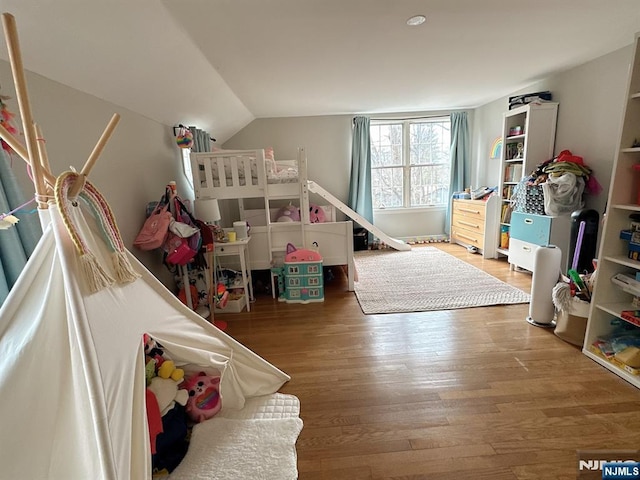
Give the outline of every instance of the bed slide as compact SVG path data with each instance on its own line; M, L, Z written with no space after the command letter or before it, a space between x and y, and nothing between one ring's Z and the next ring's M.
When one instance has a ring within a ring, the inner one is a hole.
M322 187L312 180L307 181L309 191L319 195L333 205L350 218L377 237L387 245L397 250L404 251L411 250L411 246L408 244L400 240L392 238L349 207Z

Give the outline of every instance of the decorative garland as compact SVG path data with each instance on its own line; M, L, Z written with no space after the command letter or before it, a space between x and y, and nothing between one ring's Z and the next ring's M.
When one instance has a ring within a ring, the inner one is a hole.
M96 292L113 284L114 280L100 264L95 256L90 250L71 219L70 210L72 203L68 198L68 191L75 182L82 180L77 172L68 171L61 174L57 179L55 187L55 199L64 223L80 257L80 265L91 292ZM112 253L112 262L118 283L126 283L134 281L141 276L133 268L128 260L123 242L112 212L107 202L97 189L85 178L85 185L79 196L89 205L99 226L103 239Z

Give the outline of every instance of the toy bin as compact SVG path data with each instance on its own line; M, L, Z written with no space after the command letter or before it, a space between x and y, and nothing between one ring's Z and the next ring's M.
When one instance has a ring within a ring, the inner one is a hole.
M569 308L558 311L556 319L556 325L554 332L558 337L576 346L583 347L584 339L586 331L586 327L589 313L590 303L572 296L572 302Z

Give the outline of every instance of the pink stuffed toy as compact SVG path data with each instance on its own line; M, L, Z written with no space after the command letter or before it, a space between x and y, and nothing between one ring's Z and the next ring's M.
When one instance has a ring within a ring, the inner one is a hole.
M221 399L219 391L220 377L201 372L188 378L181 387L188 391L189 397L186 406L186 412L190 419L198 423L211 418L219 412L221 408Z
M316 205L312 204L310 204L310 214L309 212L310 219L310 223L324 223L325 221L325 213L324 209Z

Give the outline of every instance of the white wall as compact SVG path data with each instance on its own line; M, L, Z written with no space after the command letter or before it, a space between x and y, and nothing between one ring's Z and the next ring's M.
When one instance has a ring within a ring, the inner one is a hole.
M115 214L125 245L159 277L170 285L166 268L161 266L157 252L150 253L142 252L131 247L133 240L145 218L145 206L149 201L158 200L164 191L164 187L170 180L177 180L180 191L188 194L178 159L178 149L174 142L172 129L140 115L30 72L26 72L31 107L34 119L42 128L53 173L57 175L73 166L78 170L82 168L113 114L118 113L121 117L119 124L91 173L89 179L104 195ZM10 67L6 61L0 61L0 93L13 97L5 103L16 114L15 126L22 131ZM27 196L33 195L34 189L26 173L26 164L14 154L13 168L21 182Z

